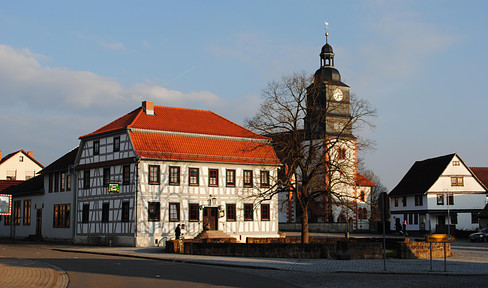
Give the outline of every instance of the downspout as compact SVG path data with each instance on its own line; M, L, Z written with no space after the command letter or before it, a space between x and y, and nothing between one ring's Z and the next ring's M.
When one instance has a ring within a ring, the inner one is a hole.
M78 191L77 186L78 188L77 173L74 164L69 164L68 167L68 173L72 176L70 177L71 185L71 190L73 194L73 205L75 209L73 209L74 211L72 218L73 227L72 232L72 241L73 243L76 235L77 223L78 204L77 201L77 195ZM72 171L70 171L70 168L72 168Z
M137 162L136 160L135 171L135 192L134 211L135 217L134 221L135 223L134 238L135 246L137 245L138 229L138 186L139 180L138 182L139 174L139 170L140 158L138 158Z

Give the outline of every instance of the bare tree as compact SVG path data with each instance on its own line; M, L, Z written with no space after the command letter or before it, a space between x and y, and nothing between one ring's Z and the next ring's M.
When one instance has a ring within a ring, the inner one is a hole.
M301 212L302 231L301 235L303 244L309 242L308 224L309 220L308 213L311 203L319 199L325 206L326 213L332 213L332 206L342 206L347 210L352 208L350 204L354 199L353 195L344 192L355 183L356 159L351 155L346 158L346 151L354 151L371 147L369 142L360 140L352 135L352 131L365 125L372 126L370 120L377 112L369 106L368 102L351 95L346 105L337 105L338 102L325 99L324 89L331 89L319 84L313 83L313 78L302 72L282 77L281 81L270 82L262 92L264 100L257 113L253 118L246 121L249 128L255 132L272 138L274 148L283 165L277 183L279 189L271 189L260 191L260 195L253 195L262 199L270 199L275 193L291 191L294 195ZM342 114L347 115L339 117L333 116Z

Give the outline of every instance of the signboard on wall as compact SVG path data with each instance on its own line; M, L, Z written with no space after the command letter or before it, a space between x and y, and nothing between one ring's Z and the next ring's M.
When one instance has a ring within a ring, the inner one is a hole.
M118 193L120 192L119 183L109 183L108 186L108 192L111 193Z
M12 195L4 194L0 194L0 215L11 215L11 209Z

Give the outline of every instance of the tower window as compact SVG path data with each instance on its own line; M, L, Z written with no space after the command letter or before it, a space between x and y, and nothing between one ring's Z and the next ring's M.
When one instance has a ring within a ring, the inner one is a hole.
M338 151L338 159L341 160L345 160L346 158L346 148L339 148Z

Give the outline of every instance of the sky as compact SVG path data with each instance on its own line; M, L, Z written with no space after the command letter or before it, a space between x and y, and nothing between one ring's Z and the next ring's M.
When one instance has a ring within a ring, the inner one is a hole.
M366 168L372 170L389 190L395 187L415 161L457 152L469 167L488 166L488 137L482 121L488 102L486 87L488 76L488 16L488 1L385 0L339 1L290 0L262 1L86 1L2 1L0 7L0 148L4 156L17 150L33 151L34 158L46 166L78 145L79 138L138 108L144 100L153 101L155 105L211 110L241 125L255 114L261 102L262 90L267 83L297 72L313 73L320 67L319 53L325 42L325 20L329 23L329 41L335 52L335 67L340 71L343 81L351 87L351 92L366 100L376 109L375 128L359 131L358 135L376 142L374 150L361 152Z

